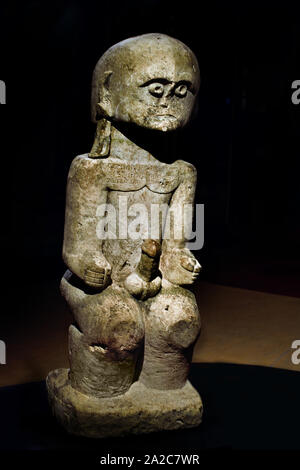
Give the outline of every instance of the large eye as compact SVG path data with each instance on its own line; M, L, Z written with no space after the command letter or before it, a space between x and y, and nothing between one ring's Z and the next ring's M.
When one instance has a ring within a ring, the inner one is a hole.
M149 93L156 97L162 97L164 92L164 86L162 83L156 82L152 82L148 87Z
M176 96L181 97L185 97L187 93L188 90L187 85L181 83L176 87L174 92Z

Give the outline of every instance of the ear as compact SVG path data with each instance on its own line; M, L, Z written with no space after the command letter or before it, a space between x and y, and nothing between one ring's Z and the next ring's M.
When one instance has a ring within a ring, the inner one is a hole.
M110 154L111 132L111 123L107 119L103 118L97 121L97 127L94 141L93 146L89 155L90 158L101 158L106 157Z
M98 101L96 105L96 120L97 120L103 117L112 117L112 106L111 101L110 84L110 80L113 72L109 70L104 72L103 76L103 80L99 83L98 96Z

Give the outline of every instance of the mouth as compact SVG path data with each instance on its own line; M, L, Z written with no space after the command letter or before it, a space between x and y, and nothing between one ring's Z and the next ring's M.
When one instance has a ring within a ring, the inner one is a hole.
M171 121L175 121L178 119L174 116L169 114L165 114L163 115L156 115L155 114L154 119L156 119L160 121L167 120L173 122Z
M175 116L168 114L163 114L159 115L153 115L151 121L156 124L156 125L161 131L165 132L173 129L178 120Z

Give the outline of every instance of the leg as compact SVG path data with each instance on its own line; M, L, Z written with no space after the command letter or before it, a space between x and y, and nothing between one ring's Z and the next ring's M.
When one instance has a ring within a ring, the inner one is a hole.
M124 394L136 379L139 371L139 357L143 352L144 327L141 307L139 303L128 294L126 290L116 286L110 286L100 293L86 292L77 280L68 270L61 282L61 290L75 318L76 324L70 326L69 335L70 380L72 387L85 394L100 398Z
M70 373L65 369L59 369L50 373L47 378L48 395L52 409L58 420L70 433L94 438L125 435L198 426L202 418L202 402L198 393L186 379L189 365L187 351L190 351L199 329L199 317L193 296L183 289L162 293L148 305L149 311L145 311L143 304L134 300L121 288L112 286L101 293L92 295L73 283L72 276L66 275L62 282L62 292L73 312L77 324L70 327L70 357L71 369ZM146 320L148 329L147 344L143 374L136 380L140 369L136 360L143 357L143 342L144 330L143 315ZM180 306L180 312L174 305Z
M163 288L159 294L146 302L147 308L145 316L145 338L144 361L140 381L148 387L163 390L169 390L183 387L187 381L194 344L200 332L200 317L194 295L189 291L180 287L174 286L170 288Z

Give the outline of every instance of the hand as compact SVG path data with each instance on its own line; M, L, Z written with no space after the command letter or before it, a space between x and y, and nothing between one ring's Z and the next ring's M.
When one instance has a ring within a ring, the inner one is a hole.
M96 289L103 290L111 281L111 269L110 265L104 257L95 256L91 262L89 263L84 272L84 281L87 285Z
M186 248L181 249L173 248L163 253L161 257L160 270L163 274L163 278L176 285L184 285L193 284L197 278L201 269L201 266L197 260L191 252Z
M180 261L181 266L186 270L192 273L192 277L193 281L197 279L198 276L201 269L201 265L200 264L194 256L190 253L189 255L183 255Z

